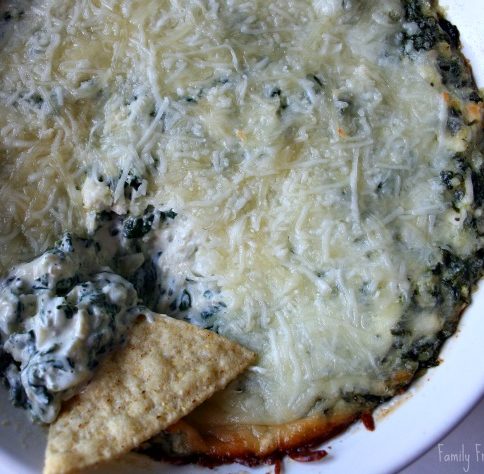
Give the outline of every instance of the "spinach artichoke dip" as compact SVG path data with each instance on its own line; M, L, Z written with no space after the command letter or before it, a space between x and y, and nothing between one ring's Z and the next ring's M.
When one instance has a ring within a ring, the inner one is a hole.
M406 388L420 371L437 363L439 347L453 332L483 270L483 158L482 101L467 63L461 54L458 30L442 16L434 2L420 0L83 0L15 0L0 4L0 273L0 371L15 404L26 407L34 419L47 424L55 419L62 403L90 380L103 354L122 343L139 311L164 313L214 331L258 353L258 361L245 374L141 449L153 456L232 459L261 458L325 438Z

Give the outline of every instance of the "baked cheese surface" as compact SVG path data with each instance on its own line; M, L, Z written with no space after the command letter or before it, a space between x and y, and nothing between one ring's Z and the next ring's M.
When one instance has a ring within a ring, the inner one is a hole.
M137 216L152 208L175 214L164 225L143 236L144 272L154 282L138 294L150 308L213 330L257 352L259 359L246 375L217 395L217 423L280 424L314 415L361 410L363 405L393 395L419 368L434 364L437 347L454 330L456 314L469 300L472 287L482 269L482 149L478 141L481 102L465 64L427 2L306 0L217 0L78 1L42 0L2 3L0 81L0 220L0 265L4 275L13 266L47 250L65 230L84 237L96 229L97 216L104 211Z

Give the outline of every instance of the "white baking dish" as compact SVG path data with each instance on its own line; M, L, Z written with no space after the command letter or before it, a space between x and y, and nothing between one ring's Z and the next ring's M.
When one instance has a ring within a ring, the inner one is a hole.
M484 283L474 297L474 302L464 315L457 334L446 343L441 356L443 362L439 367L432 369L414 385L411 390L377 411L376 416L376 430L370 433L359 423L343 434L324 445L331 455L317 463L302 464L289 460L284 461L284 472L288 474L318 473L345 474L356 471L360 474L394 473L414 460L433 445L455 426L484 394L484 366L481 362L484 356ZM0 474L32 474L41 472L45 445L45 431L27 421L23 411L14 409L9 404L5 390L0 390ZM458 26L461 33L465 53L472 63L476 79L480 87L484 87L484 11L481 0L445 0L440 3L448 9L448 17ZM176 467L130 456L125 459L95 470L98 474L125 473L180 474L210 472L215 471L193 466ZM215 472L235 474L242 472L265 473L269 470L267 466L250 469L244 466L232 465L219 467Z

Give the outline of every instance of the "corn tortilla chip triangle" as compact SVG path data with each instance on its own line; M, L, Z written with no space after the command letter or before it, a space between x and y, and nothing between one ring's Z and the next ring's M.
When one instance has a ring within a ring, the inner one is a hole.
M119 351L112 353L100 364L97 374L85 389L67 402L57 420L50 426L43 474L65 474L117 457L131 450L183 417L208 398L216 391L222 389L254 360L255 355L246 349L213 333L159 314L152 323L144 319L133 327L127 344Z

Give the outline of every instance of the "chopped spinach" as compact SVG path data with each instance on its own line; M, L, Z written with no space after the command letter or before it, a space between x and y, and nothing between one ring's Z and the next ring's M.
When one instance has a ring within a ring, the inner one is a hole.
M471 176L473 188L474 200L474 205L478 208L482 207L484 203L484 166L478 171L472 171Z
M469 100L475 103L479 103L483 101L482 99L477 91L472 91L469 96Z
M50 279L48 274L45 274L40 277L39 277L34 280L34 284L32 287L33 290L37 290L48 289L49 287L49 283Z
M56 309L63 311L65 316L67 319L71 319L77 311L78 310L76 306L66 302L56 306Z
M314 93L319 94L324 90L324 85L323 81L319 78L317 74L309 74L307 77L308 81L309 79L313 84Z
M466 72L466 68L462 60L458 57L447 58L440 55L437 60L437 65L441 74L443 85L452 86L458 88L462 88L471 85L468 75Z
M439 16L438 21L439 25L442 30L447 35L449 44L454 48L458 48L460 45L460 35L457 27L443 17Z
M129 217L124 221L123 226L123 236L128 239L140 238L147 234L151 229L153 223L154 217L153 213L146 216L138 217Z
M455 301L459 301L468 304L470 301L471 291L475 281L482 276L484 269L484 249L479 250L473 258L468 259L464 259L447 249L442 249L442 262L437 265L433 271L435 275L439 275L445 288L449 289Z
M55 291L57 296L64 296L75 286L80 282L80 278L78 274L76 274L76 275L62 279L59 280L56 284Z
M152 259L147 259L140 268L139 267L130 279L131 282L135 288L143 302L147 307L153 310L156 310L156 306L161 292L156 266Z
M424 337L415 341L408 350L404 353L402 357L409 360L414 361L418 363L419 368L429 368L438 365L438 357L439 349L442 342L434 338Z
M276 87L271 91L270 96L272 98L278 97L280 96L282 91L281 90L280 88Z
M192 305L192 301L190 293L186 290L183 290L178 307L179 311L184 311L188 310L191 306Z
M404 9L405 19L407 21L414 22L418 22L422 18L423 14L421 0L403 0L402 3Z
M63 252L70 253L74 251L72 236L70 233L65 233L60 240L55 243L55 247L54 248Z
M375 406L379 405L392 397L389 396L368 393L364 393L346 392L346 391L341 394L341 398L347 402L353 404L363 407L367 410L369 406Z
M167 218L172 219L174 219L177 215L177 213L172 209L168 210L170 211L160 211L160 219L163 221L167 219Z
M447 125L447 129L449 130L452 135L456 135L463 126L463 119L462 115L460 111L454 107L450 107L448 111Z
M453 171L449 170L445 170L441 171L440 176L442 182L446 187L448 190L452 190L454 186L452 182L453 178L455 177L455 173Z
M141 179L139 177L129 174L127 179L124 185L132 188L137 191L138 190L142 183Z
M403 3L405 19L408 22L416 23L418 28L416 32L411 34L405 31L401 32L401 40L404 45L410 43L416 51L425 50L427 51L433 48L437 41L440 39L439 30L437 26L437 20L432 16L426 16L423 12L421 2L417 0L404 0Z
M43 97L39 94L38 93L34 93L28 100L31 104L37 106L37 108L41 108L42 105L44 101Z
M202 311L200 315L203 320L205 320L215 315L220 312L220 310L226 305L222 303L220 303L212 306Z

